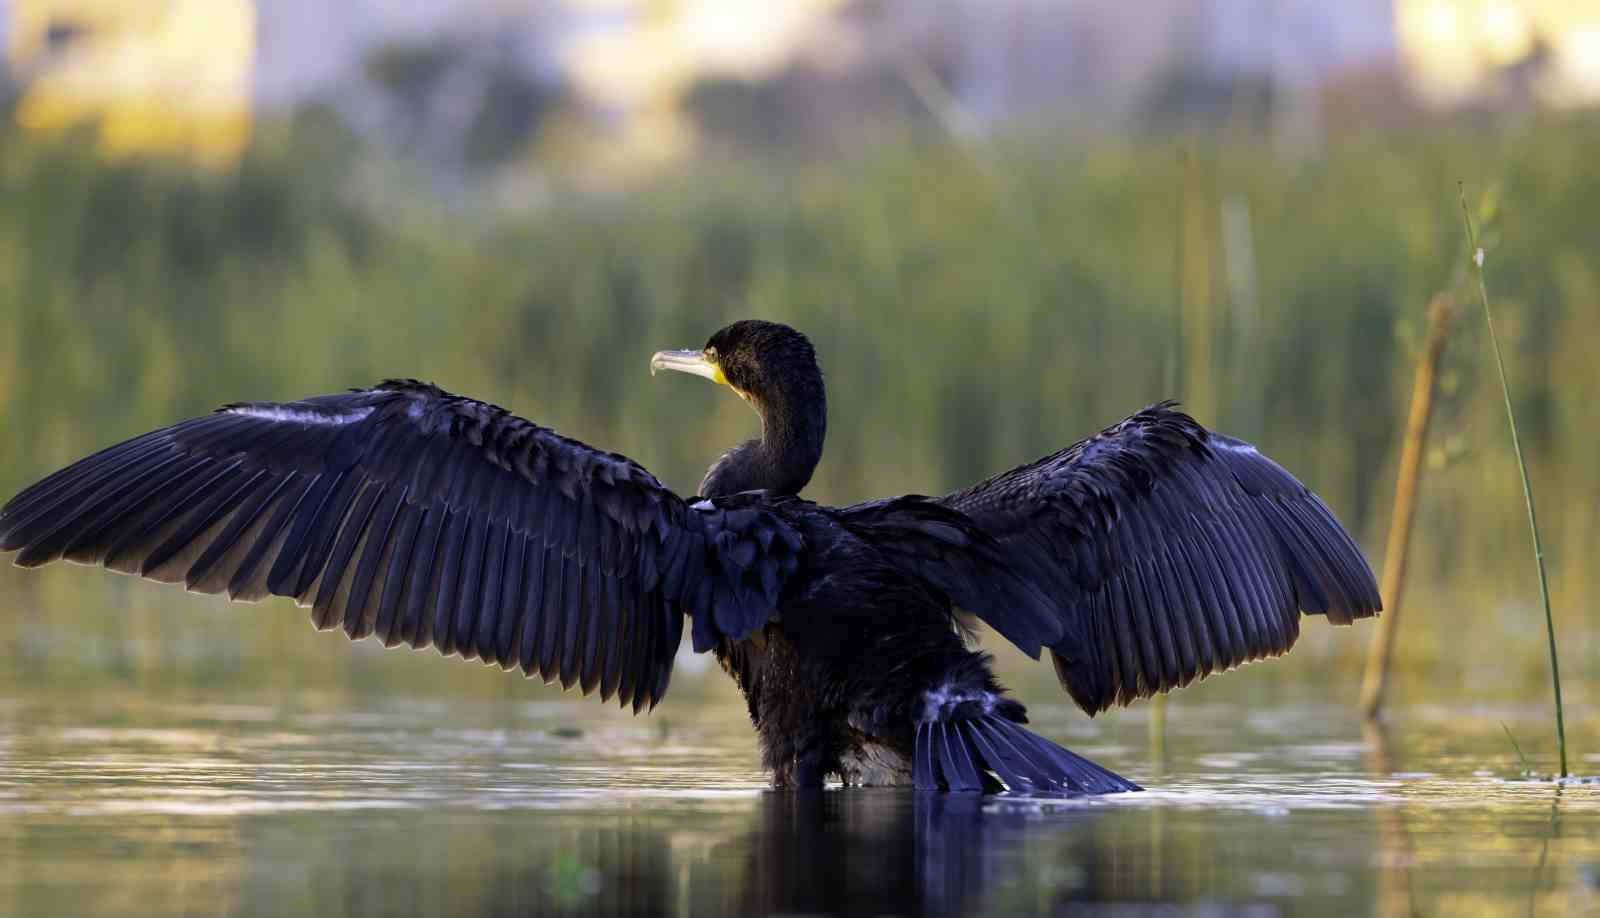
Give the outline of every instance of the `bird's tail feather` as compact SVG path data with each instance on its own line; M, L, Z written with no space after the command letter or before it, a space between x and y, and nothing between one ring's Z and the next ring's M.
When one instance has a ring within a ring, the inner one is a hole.
M919 790L980 791L998 790L1000 781L1011 792L1028 795L1079 796L1142 790L1139 786L1027 730L1016 723L993 713L950 720L927 720L917 726L912 779Z

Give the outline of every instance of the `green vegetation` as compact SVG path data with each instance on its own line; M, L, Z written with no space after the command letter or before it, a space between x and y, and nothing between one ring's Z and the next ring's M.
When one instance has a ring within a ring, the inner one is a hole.
M1511 744L1517 756L1522 769L1522 773L1526 775L1530 773L1530 766L1527 760L1509 727L1502 721L1501 726L1508 740Z
M544 190L525 205L445 208L402 172L373 163L352 141L306 117L263 138L235 175L199 179L159 164L104 164L79 142L44 144L0 133L0 491L9 494L37 476L109 442L237 398L289 398L411 374L502 403L563 432L638 458L670 484L688 490L720 448L751 433L754 419L738 400L646 373L653 349L697 344L718 325L741 315L787 320L814 336L832 387L829 449L810 495L826 502L950 488L1057 448L1172 390L1206 423L1254 440L1320 491L1370 550L1379 550L1423 309L1458 263L1455 182L1499 183L1502 205L1495 246L1497 305L1536 487L1561 498L1546 521L1557 608L1577 616L1596 584L1586 562L1600 536L1593 431L1600 427L1600 363L1591 355L1600 324L1600 173L1591 166L1600 122L1547 116L1518 124L1433 123L1386 135L1331 132L1326 149L1309 156L1281 153L1266 140L1228 136L1175 143L1055 135L1011 138L978 149L904 140L828 164L695 161L678 174L602 194ZM1443 370L1435 443L1418 518L1412 618L1398 661L1400 697L1416 679L1474 692L1525 688L1544 676L1537 639L1514 608L1529 603L1511 456L1498 446L1500 394L1477 360L1477 329L1464 325ZM58 569L31 576L0 569L0 603L36 613L0 615L0 637L20 641L19 674L180 671L193 680L282 670L305 653L301 616L225 609L123 579ZM1298 665L1257 679L1305 679L1305 667L1356 660L1366 643L1311 627ZM1588 628L1576 627L1580 680L1589 676ZM85 633L108 640L108 658L89 663ZM198 636L183 623L210 615Z
M1549 594L1548 579L1534 497L1520 440L1502 350L1495 330L1485 278L1484 263L1487 255L1479 242L1467 204L1464 187L1459 190L1459 202L1468 240L1475 277L1500 383L1513 450L1515 455L1526 508L1539 581L1539 591L1545 619L1554 701L1561 779L1569 776L1563 705L1555 628Z

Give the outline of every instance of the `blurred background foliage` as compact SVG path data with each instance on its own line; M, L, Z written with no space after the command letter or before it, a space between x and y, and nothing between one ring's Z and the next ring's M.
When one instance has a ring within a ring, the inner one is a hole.
M943 65L840 82L794 67L760 81L707 77L683 92L682 108L702 140L692 156L644 172L586 168L572 86L517 71L501 44L408 43L383 47L362 61L371 106L324 99L254 121L249 142L226 168L196 170L180 156L110 156L90 125L52 133L0 128L0 492L8 493L98 447L232 400L293 398L408 375L497 402L564 433L636 458L684 494L722 448L753 433L756 419L725 392L646 374L652 350L697 345L718 326L744 316L790 322L814 338L830 383L830 440L808 497L838 503L902 492L943 492L1056 449L1157 399L1177 396L1207 425L1253 440L1322 494L1360 539L1377 569L1422 315L1431 295L1461 286L1466 246L1455 201L1461 181L1489 219L1487 265L1542 513L1574 705L1593 699L1593 553L1600 527L1596 335L1600 335L1600 173L1592 165L1600 128L1592 111L1470 106L1443 113L1390 98L1386 82L1331 96L1314 146L1284 133L1271 83L1208 81L1180 68L1157 80L1138 113L1112 131L1064 118L969 132L959 105L938 95ZM1401 703L1427 688L1536 697L1545 677L1523 508L1480 320L1468 310L1451 335L1418 524L1409 615L1398 651ZM17 649L0 678L339 684L409 678L306 630L287 608L244 610L115 577L56 568L29 574L0 569L0 638ZM1367 635L1310 627L1300 667L1267 667L1255 690L1323 668L1358 666ZM872 110L871 130L821 129L803 120L820 92ZM440 683L471 692L523 692L519 684L443 666ZM473 104L453 104L440 87L464 85Z
M1505 135L1464 120L1431 124L1407 134L1342 138L1315 159L1285 159L1247 135L1150 142L1047 133L974 145L897 139L830 165L712 162L598 200L578 195L491 220L469 219L428 199L363 203L357 142L308 117L255 145L234 173L198 177L157 162L106 163L71 138L42 142L7 131L0 140L0 489L7 493L97 447L234 399L292 398L409 374L504 404L566 433L637 458L686 494L721 448L753 433L755 417L724 393L646 374L654 348L696 345L722 323L748 315L790 322L814 337L832 387L829 450L809 495L830 503L910 491L940 493L1055 449L1160 397L1179 396L1203 422L1254 440L1326 497L1379 563L1394 461L1423 307L1433 292L1459 283L1465 245L1453 207L1456 181L1496 196L1489 278L1502 316L1538 494L1544 495L1558 611L1575 635L1589 625L1597 515L1595 305L1600 286L1599 177L1586 163L1600 135L1591 121L1550 118ZM1453 672L1479 648L1526 647L1535 673L1539 638L1516 479L1477 322L1455 325L1418 531L1415 604L1440 610L1408 621L1401 660ZM86 616L101 617L107 604L199 606L173 592L64 569L29 576L6 569L0 587L15 603L36 592L75 591ZM42 623L11 614L0 626L19 637ZM1593 673L1581 654L1573 676Z

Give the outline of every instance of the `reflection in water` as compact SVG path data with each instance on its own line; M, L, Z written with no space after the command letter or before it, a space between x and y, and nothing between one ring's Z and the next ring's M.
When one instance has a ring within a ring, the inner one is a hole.
M1558 783L1553 786L1548 831L1541 844L1539 857L1533 872L1529 890L1527 914L1535 914L1539 896L1544 884L1544 876L1551 842L1560 837L1559 808L1564 787Z
M1380 835L1380 860L1375 912L1382 918L1409 918L1413 913L1410 880L1411 865L1413 860L1411 838L1406 828L1399 804L1378 804L1376 812ZM1381 723L1364 721L1362 726L1368 771L1377 777L1386 778L1395 772L1390 751L1386 727Z
M71 698L56 706L0 703L0 915L169 914L476 914L509 915L1020 914L1138 914L1161 902L1223 914L1577 914L1597 905L1591 879L1600 860L1600 788L1502 780L1480 768L1503 744L1497 717L1472 734L1459 717L1445 733L1412 722L1398 751L1359 735L1323 710L1285 707L1280 715L1240 717L1236 707L1188 708L1170 722L1168 772L1152 792L1088 801L925 795L890 788L794 793L766 791L737 712L710 711L701 721L593 720L584 704L452 706L450 727L408 698L363 704L361 714L338 715L320 701L291 711L226 704L87 710ZM1145 780L1137 755L1102 745L1084 749Z
M999 896L1026 892L1027 909L1097 898L1090 880L1097 874L1091 835L1076 832L1097 815L1086 809L1058 810L1047 815L1050 833L1067 832L1077 840L1066 849L1052 848L1051 869L1042 871L1026 864L1031 807L982 801L974 796L945 798L900 791L763 792L736 818L679 825L626 815L592 813L577 821L562 813L524 813L488 836L446 827L419 833L400 831L416 847L397 851L389 831L362 832L311 858L316 910L355 914L396 914L418 909L529 916L711 914L958 915L990 908ZM286 835L265 840L269 850L243 901L283 901L275 871L294 855L276 846L297 843Z
M746 863L738 911L747 914L798 913L853 914L962 914L971 911L993 891L998 877L1017 867L1026 834L1026 805L965 795L932 795L890 790L762 794L755 831L731 845L745 848ZM1058 810L1056 829L1070 831L1094 815L1089 809Z
M1090 827L1104 812L1095 808L929 795L900 790L760 792L743 812L707 824L692 816L678 823L615 813L523 813L484 836L463 825L408 832L392 828L416 847L396 850L390 829L363 831L310 858L317 893L307 906L349 914L396 914L417 908L502 915L943 915L1050 912L1088 901L1146 902L1146 876L1137 851L1099 848ZM269 839L256 878L262 885L244 892L243 901L282 901L276 873L284 862L306 854L292 833Z

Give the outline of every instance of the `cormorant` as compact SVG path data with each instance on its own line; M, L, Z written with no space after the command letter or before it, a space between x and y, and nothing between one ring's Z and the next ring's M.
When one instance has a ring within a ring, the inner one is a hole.
M799 498L822 454L826 417L823 379L810 341L784 324L741 320L716 332L701 350L657 352L650 367L698 374L733 389L761 414L763 435L733 447L712 465L694 498L680 498L634 461L590 447L493 406L409 378L290 403L239 402L107 448L29 487L0 510L0 547L26 568L64 558L248 601L278 594L310 607L314 625L520 670L639 710L663 698L686 620L695 652L713 652L743 693L775 786L816 786L832 775L854 784L911 783L924 790L1086 794L1138 789L1134 784L1024 729L1025 709L995 682L988 656L967 646L968 613L1035 658L1047 649L1064 690L1090 715L1292 647L1303 609L1342 624L1377 613L1381 599L1362 553L1319 498L1249 443L1212 433L1169 403L1156 404L1062 451L943 497L905 496L831 508Z

